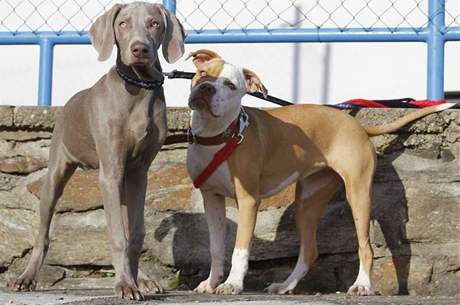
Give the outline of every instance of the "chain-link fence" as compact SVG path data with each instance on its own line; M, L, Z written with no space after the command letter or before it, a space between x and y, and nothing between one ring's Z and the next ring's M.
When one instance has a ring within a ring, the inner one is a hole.
M150 2L161 2L177 16L188 32L187 43L304 42L353 42L400 41L423 42L427 44L428 53L427 68L427 98L434 100L442 99L444 95L444 44L448 41L460 41L460 0L454 0L164 0ZM117 0L0 0L0 44L40 44L39 105L50 105L53 55L53 46L57 44L86 44L91 42L86 32L97 17L117 2L128 3L133 1Z
M375 28L385 28L392 31L396 31L401 28L410 28L417 32L427 25L429 19L428 12L428 0L177 0L177 15L187 29L199 32L210 29L225 32L231 29L243 29L306 28L337 28L343 30L351 28L359 28L367 30ZM95 18L117 2L129 3L133 1L91 0L0 0L0 31L15 32L27 31L31 32L48 31L58 32L69 31L83 32L87 30ZM458 0L446 0L446 29L460 26L460 12Z

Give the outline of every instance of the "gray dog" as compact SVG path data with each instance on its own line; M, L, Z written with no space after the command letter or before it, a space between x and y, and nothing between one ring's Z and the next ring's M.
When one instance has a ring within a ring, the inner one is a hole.
M152 291L162 291L154 281L145 281L145 276L137 270L144 237L144 206L148 168L164 142L167 133L165 100L162 86L163 78L157 52L161 44L164 57L170 64L183 56L185 35L180 22L161 5L138 2L127 5L117 4L95 21L89 32L93 45L99 54L99 61L108 60L116 43L118 49L117 64L92 87L76 94L66 105L57 120L51 145L48 175L41 191L39 233L31 257L23 274L9 285L15 290L22 291L35 289L36 276L45 258L49 245L49 230L56 202L62 194L65 185L77 167L100 169L99 178L112 253L112 260L117 278L115 293L122 298L139 300L144 299L137 286L141 280Z

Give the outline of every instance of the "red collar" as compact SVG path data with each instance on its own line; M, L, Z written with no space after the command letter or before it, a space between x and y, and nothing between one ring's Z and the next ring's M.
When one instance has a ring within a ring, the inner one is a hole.
M215 136L211 137L205 137L197 136L193 134L191 128L189 128L187 133L188 139L188 143L191 144L195 143L201 145L207 146L218 145L223 144L227 142L232 138L236 137L239 134L240 118L241 113L227 128L226 130L219 134Z
M244 137L242 133L245 128L249 126L248 116L242 107L241 112L235 121L233 121L227 129L222 133L213 137L198 137L193 135L189 128L189 143L195 143L201 145L217 145L225 143L227 144L214 154L213 158L206 168L192 181L195 188L199 188L214 172L222 163L226 161L242 141L243 141Z

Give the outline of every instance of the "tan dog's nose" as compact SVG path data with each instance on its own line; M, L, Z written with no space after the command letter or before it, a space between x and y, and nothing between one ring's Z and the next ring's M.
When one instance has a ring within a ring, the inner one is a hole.
M134 56L138 58L146 57L148 53L148 47L145 43L139 42L135 42L131 47L131 51Z
M200 93L204 94L205 95L211 96L215 94L216 93L216 89L212 84L208 83L204 83L200 85L198 89Z

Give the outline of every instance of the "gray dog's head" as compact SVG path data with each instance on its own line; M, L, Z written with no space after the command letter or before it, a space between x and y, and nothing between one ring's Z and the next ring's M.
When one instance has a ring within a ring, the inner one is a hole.
M184 54L184 44L185 34L182 26L176 17L168 12L162 5L143 2L136 2L129 4L116 4L108 11L96 19L89 31L92 43L99 54L98 60L103 61L109 58L112 52L114 44L117 43L119 50L121 59L123 63L129 66L151 66L157 59L157 49L162 45L163 56L170 64L176 61Z

